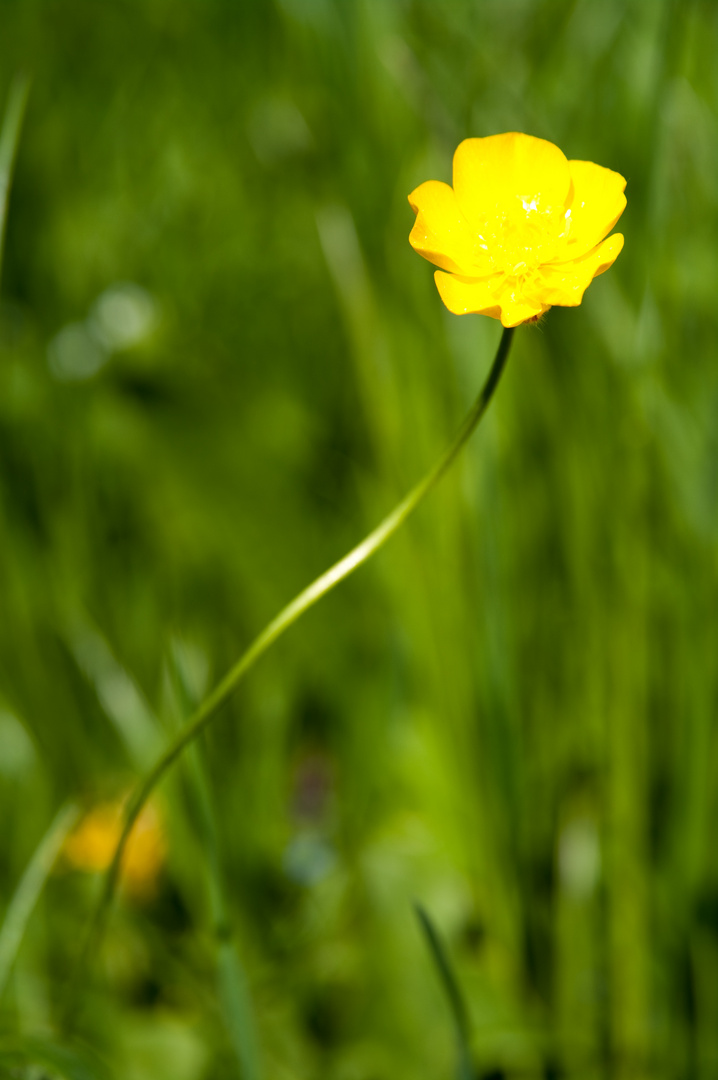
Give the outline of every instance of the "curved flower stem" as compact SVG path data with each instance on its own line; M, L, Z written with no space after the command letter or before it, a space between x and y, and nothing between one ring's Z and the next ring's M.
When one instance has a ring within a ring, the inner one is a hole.
M372 555L392 536L447 471L483 416L498 384L507 360L514 330L504 329L490 372L483 387L453 441L430 471L368 536L300 593L269 623L195 712L132 795L127 805L122 831L105 878L78 967L76 989L85 971L88 958L99 937L116 889L122 857L133 826L155 787L184 749L208 725L248 671L276 640L319 600ZM71 993L68 1000L74 1003L75 995Z

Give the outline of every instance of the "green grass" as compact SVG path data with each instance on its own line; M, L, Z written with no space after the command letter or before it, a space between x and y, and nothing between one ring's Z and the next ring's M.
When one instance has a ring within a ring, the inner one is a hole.
M0 922L17 907L17 888L63 805L110 799L136 782L191 709L282 605L372 528L438 457L478 390L499 339L497 323L444 311L427 265L410 250L408 192L425 178L450 179L451 153L462 137L519 129L553 140L569 155L612 167L628 178L624 252L575 310L554 308L538 328L522 328L492 410L456 468L390 546L318 606L260 662L190 758L179 763L160 791L170 855L159 893L145 904L125 899L116 907L70 1036L60 1027L68 980L99 884L59 863L31 912L0 1006L0 1075L98 1077L108 1072L124 1080L252 1077L268 1080L418 1080L456 1074L453 1021L413 910L418 901L434 921L467 1005L477 1078L712 1078L718 1066L718 867L714 847L718 679L716 417L718 409L716 8L706 0L682 3L426 0L205 0L201 2L6 0L0 12L0 113L19 70L33 77L9 200L0 304Z

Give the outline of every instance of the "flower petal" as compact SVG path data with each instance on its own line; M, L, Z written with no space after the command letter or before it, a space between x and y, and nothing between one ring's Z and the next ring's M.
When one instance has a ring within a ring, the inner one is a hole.
M454 276L456 275L436 271L434 275L435 281L442 300L448 309L455 314L477 313L490 315L495 318L500 318L500 309L493 291L499 280L497 276L480 279Z
M570 222L564 253L559 254L554 261L563 261L586 254L611 231L626 206L624 191L627 182L619 173L590 162L572 160L568 162L572 183L572 192L569 197Z
M474 273L489 272L490 267L487 256L478 248L479 238L463 216L453 189L447 184L437 181L427 181L414 190L408 197L413 210L418 214L409 237L412 247L427 260L447 270L467 274Z
M501 274L482 279L473 279L435 271L434 277L441 299L449 310L455 314L464 314L473 313L486 315L500 320L505 327L515 326L542 313L547 309L549 305L532 299L528 300L506 289L505 280Z
M577 306L581 303L584 292L594 277L606 271L613 263L623 247L624 239L622 234L614 234L581 258L561 264L552 264L541 267L539 273L539 283L534 294L548 305Z
M523 211L525 217L528 203L534 203L532 209L542 211L564 203L570 189L570 174L567 160L561 150L551 142L525 134L513 132L480 138L469 138L459 144L453 158L453 184L460 207L469 219L479 225L500 210L512 214Z

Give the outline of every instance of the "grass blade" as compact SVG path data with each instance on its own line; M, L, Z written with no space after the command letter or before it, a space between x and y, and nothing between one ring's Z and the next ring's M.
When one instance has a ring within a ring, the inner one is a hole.
M203 840L207 855L205 862L207 872L212 916L215 926L218 993L226 1030L237 1060L242 1080L260 1080L261 1072L250 990L231 927L220 856L216 822L211 792L199 747L196 743L190 750L188 757L188 770L193 784Z
M217 955L219 991L224 1020L230 1040L240 1067L241 1080L260 1080L261 1073L252 1010L252 1003L246 977L233 938L229 936L218 944Z
M261 1080L261 1064L250 989L231 925L229 906L221 860L215 804L203 756L201 743L195 743L188 748L186 765L198 830L206 856L203 864L206 873L211 914L215 932L218 995L226 1032L238 1065L241 1080ZM193 700L182 667L175 655L173 665L174 682L184 710L191 711Z
M469 1031L468 1014L463 997L443 944L429 915L420 904L416 902L415 910L446 994L455 1028L458 1055L457 1080L474 1080L474 1073L469 1046Z
M61 808L40 843L20 880L8 907L0 932L0 997L2 995L28 923L41 892L64 842L78 815L77 806L70 804Z
M0 277L2 269L2 260L9 193L20 134L29 91L30 81L26 75L20 74L13 79L0 135Z

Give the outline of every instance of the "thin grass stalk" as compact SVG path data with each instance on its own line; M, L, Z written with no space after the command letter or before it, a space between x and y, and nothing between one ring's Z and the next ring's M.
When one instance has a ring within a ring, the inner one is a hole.
M234 1052L242 1080L261 1080L262 1074L250 989L233 930L221 858L219 833L215 804L207 773L201 740L188 747L186 764L202 847L207 857L205 861L211 916L215 941L218 996L228 1038ZM190 714L194 703L179 667L175 662L173 675L186 715Z
M66 839L78 816L78 808L71 803L60 809L38 846L19 882L7 909L4 921L0 927L0 999L5 988L31 916L45 884Z
M15 76L11 86L0 135L0 281L2 270L2 260L10 189L30 84L29 78L22 73Z
M416 903L415 910L447 999L454 1026L457 1049L457 1080L474 1080L474 1072L471 1060L470 1045L470 1035L468 1013L463 996L444 945L432 920L421 904Z

